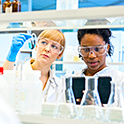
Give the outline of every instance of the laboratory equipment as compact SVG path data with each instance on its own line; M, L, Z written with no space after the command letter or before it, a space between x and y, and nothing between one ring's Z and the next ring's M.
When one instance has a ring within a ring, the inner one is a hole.
M65 94L65 99L66 103L57 103L55 111L55 113L54 117L69 118L76 118L77 116L77 111L78 113L75 100L72 88L72 82L73 84L72 79L72 77L68 77L64 76L62 77L63 83L64 85L65 83L65 88L63 89L65 89L63 93Z
M88 118L97 119L102 119L103 115L102 106L98 91L98 77L85 77L85 90L81 92L84 92L84 94L80 104L81 108L80 107L78 118L83 119L90 119Z

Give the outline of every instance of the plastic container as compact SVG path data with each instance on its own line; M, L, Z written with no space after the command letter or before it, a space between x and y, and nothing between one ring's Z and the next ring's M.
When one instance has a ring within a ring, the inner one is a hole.
M4 77L3 67L0 67L0 94L8 103L9 101L9 87L8 83Z
M4 70L4 77L8 83L9 89L9 103L16 111L15 106L15 102L16 94L15 93L16 89L15 85L16 87L15 82L16 84L15 75L15 71L13 70Z
M39 79L41 75L41 71L32 71L28 72L26 71L22 71L22 84L21 99L21 112L25 114L41 114L42 110L42 83L40 79L39 81Z

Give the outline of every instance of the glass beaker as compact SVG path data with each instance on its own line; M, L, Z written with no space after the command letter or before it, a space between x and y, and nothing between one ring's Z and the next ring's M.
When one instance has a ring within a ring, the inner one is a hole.
M120 89L120 101L121 111L122 117L122 121L124 121L124 82L121 82L119 89L120 87L119 91Z
M65 85L64 88L65 86L64 90L65 89L63 93L64 95L65 93L65 99L66 103L57 103L56 108L55 114L54 117L70 118L76 118L77 116L77 109L75 100L72 88L72 82L73 84L72 79L72 77L62 77L62 80Z
M123 117L124 112L123 114L124 107L123 103L124 105L123 87L124 88L122 85L123 84L116 84L112 82L111 83L111 92L108 103L106 108L105 115L105 121L111 122L113 121L120 122L118 121L123 121L124 115ZM119 92L117 93L116 94L118 94L118 99L115 99L115 91L116 90L116 92ZM115 89L115 84L117 88L117 89ZM118 102L120 105L117 105Z
M101 103L100 98L98 92L98 77L84 77L86 78L85 81L85 89L83 97L80 104L80 108L78 118L83 119L90 119L88 118L95 119L102 119L103 117L103 112Z

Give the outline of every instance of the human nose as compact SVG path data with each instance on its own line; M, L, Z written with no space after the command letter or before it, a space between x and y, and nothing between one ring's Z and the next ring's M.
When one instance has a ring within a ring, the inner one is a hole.
M51 49L51 45L49 44L45 46L45 50L48 51L52 50Z
M90 51L89 56L89 58L93 58L96 57L96 54L92 51Z

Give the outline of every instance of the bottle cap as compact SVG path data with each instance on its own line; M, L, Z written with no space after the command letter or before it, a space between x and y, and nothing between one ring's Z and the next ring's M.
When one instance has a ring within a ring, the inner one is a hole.
M3 69L4 71L3 67L0 67L0 75L3 75Z

